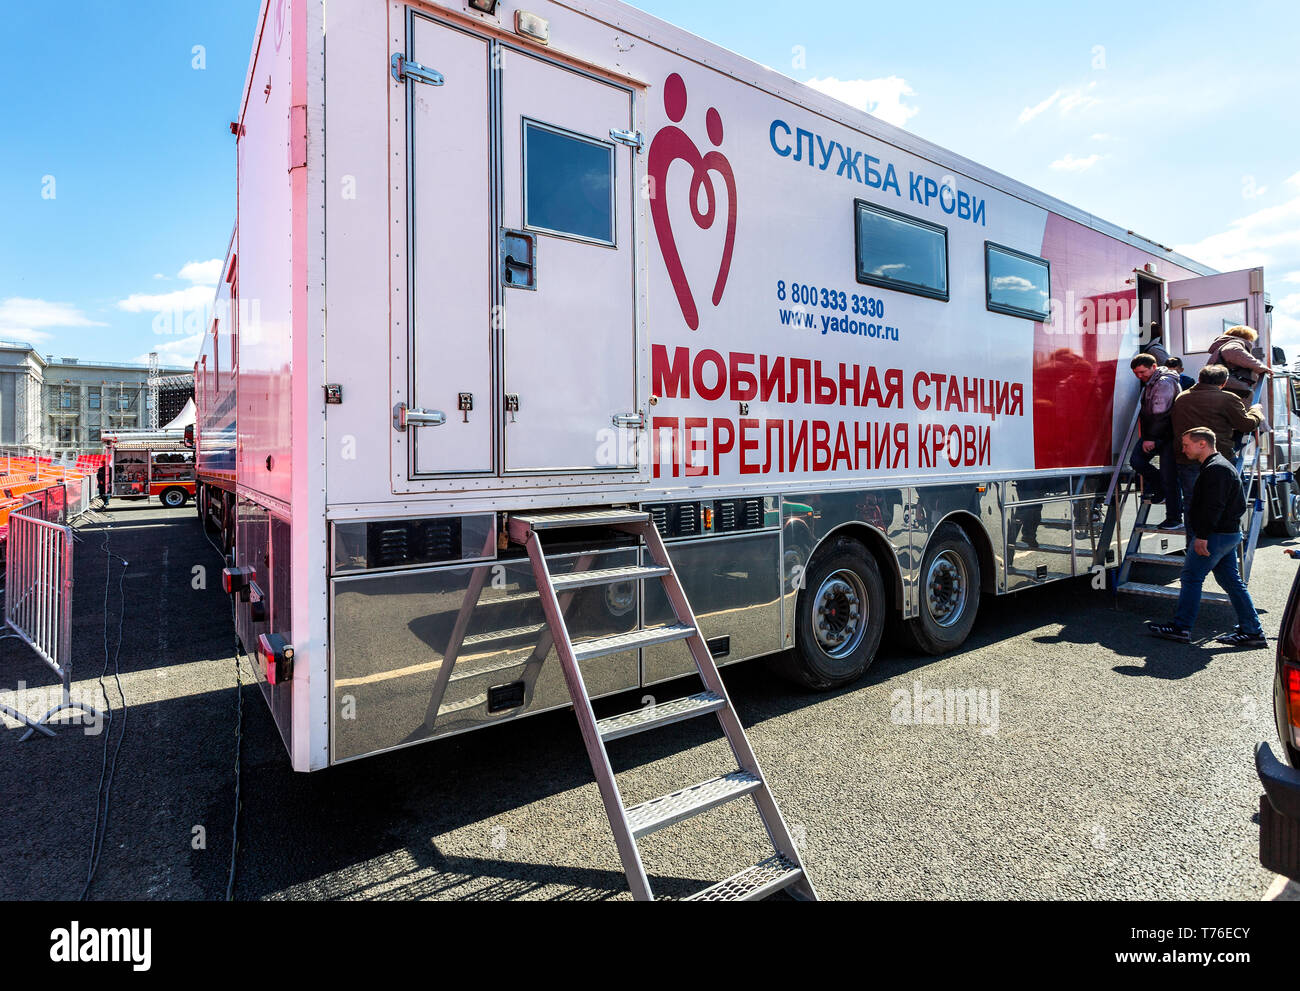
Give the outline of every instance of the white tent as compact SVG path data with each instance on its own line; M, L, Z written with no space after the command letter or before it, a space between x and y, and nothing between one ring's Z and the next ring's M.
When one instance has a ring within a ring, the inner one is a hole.
M183 431L186 426L193 426L196 422L196 406L193 398L191 397L177 416L161 429L168 431Z

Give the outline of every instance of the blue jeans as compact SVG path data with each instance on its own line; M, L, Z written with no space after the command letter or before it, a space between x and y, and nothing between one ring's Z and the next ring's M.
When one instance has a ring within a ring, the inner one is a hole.
M1129 463L1143 479L1144 495L1166 499L1166 520L1170 522L1182 521L1183 501L1172 440L1156 442L1154 449L1148 454L1143 448L1143 441L1139 440L1134 446ZM1159 469L1154 468L1151 463L1158 456L1160 463Z
M1235 610L1241 630L1247 634L1258 635L1262 633L1262 628L1251 598L1239 575L1236 551L1242 539L1240 533L1214 533L1208 538L1209 556L1202 556L1189 544L1181 576L1181 588L1173 625L1184 630L1190 630L1194 625L1199 608L1204 580L1211 572L1227 594Z

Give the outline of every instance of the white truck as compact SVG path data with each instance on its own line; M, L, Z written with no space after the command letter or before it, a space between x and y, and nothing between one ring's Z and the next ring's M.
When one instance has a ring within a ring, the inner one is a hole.
M756 791L715 784L668 803L687 811L752 792L782 854L780 820L713 667L763 656L814 689L850 683L868 667L891 617L922 651L954 650L972 630L982 593L1005 594L1119 563L1100 519L1138 387L1128 367L1153 325L1193 375L1225 320L1269 330L1261 270L1221 274L614 0L264 0L238 121L238 216L216 314L196 369L200 513L225 530L241 640L260 647L264 691L296 770L310 770L574 704L625 860L647 813L620 816L602 744L611 732L717 712ZM589 699L673 681L698 669L708 690L617 724L594 719Z

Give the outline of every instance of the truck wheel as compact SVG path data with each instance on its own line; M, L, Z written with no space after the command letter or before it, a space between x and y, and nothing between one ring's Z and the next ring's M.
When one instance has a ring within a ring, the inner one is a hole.
M928 543L920 571L921 610L919 616L903 623L905 638L919 651L935 656L959 647L968 637L978 612L981 583L978 557L974 547L962 528L946 522L936 530Z
M841 536L812 558L796 603L796 650L776 658L777 671L809 689L826 690L849 683L860 677L876 656L885 624L886 600L884 584L877 561L859 541Z
M1295 538L1300 536L1300 505L1297 505L1297 495L1294 490L1294 482L1279 481L1274 484L1284 514L1280 517L1270 519L1265 528L1265 532L1271 536L1281 538Z
M163 491L160 498L163 504L169 508L179 508L184 506L187 500L188 495L184 490L176 488L170 488Z

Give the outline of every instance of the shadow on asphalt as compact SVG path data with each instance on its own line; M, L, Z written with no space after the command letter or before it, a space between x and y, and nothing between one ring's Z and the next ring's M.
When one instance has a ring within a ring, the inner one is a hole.
M0 732L0 790L22 799L12 804L0 845L2 862L19 866L0 875L0 898L76 898L84 881L104 748L121 743L101 861L92 898L223 898L229 869L233 818L236 711L234 644L228 604L220 589L220 561L190 509L116 506L78 531L74 633L76 678L95 677L103 668L106 629L112 658L119 609L124 610L120 668L129 677L124 707L110 678L106 683L117 712L111 732L94 737L66 727L56 739L19 744L20 729ZM622 872L443 855L436 837L591 783L592 773L571 713L558 711L308 774L293 773L273 721L245 661L237 898L302 897L516 899L557 884L564 900L601 900L627 892ZM1216 655L1141 638L1144 607L1092 591L1082 578L1000 599L985 596L975 631L955 657L1059 622L1060 631L1033 637L1043 644L1096 644L1143 664L1117 667L1123 674L1185 678ZM833 693L815 694L796 689L758 662L726 668L727 684L743 723L753 726L939 663L886 643L864 678ZM611 753L617 770L640 766L720 738L710 721L682 722ZM21 641L0 639L0 685L54 685L54 677ZM596 703L598 716L640 706L640 691ZM653 876L655 888L669 894L699 888L697 879ZM667 698L691 692L693 678L653 688ZM1228 607L1206 606L1204 623L1231 620ZM126 569L102 550L106 533L110 550L131 562ZM206 567L206 587L195 588L194 567ZM146 693L140 679L157 677L160 689Z

